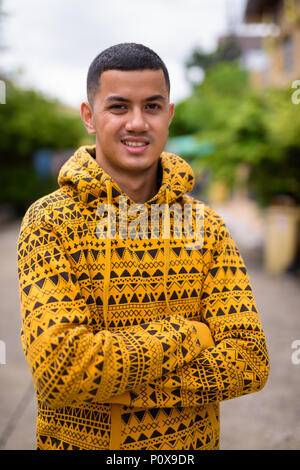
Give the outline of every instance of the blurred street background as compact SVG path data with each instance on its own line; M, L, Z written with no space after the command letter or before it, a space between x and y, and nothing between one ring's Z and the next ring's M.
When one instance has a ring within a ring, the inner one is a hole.
M300 450L300 226L300 0L214 0L203 2L188 0L183 5L180 1L145 0L144 7L134 0L125 13L119 0L99 8L99 2L87 0L83 11L79 1L47 2L47 9L36 0L0 0L0 331L0 449L35 449L36 406L31 376L20 343L21 324L17 272L17 242L22 216L33 201L57 188L57 175L60 167L79 145L93 143L81 123L79 107L85 91L85 77L90 61L104 48L119 42L141 42L158 52L169 68L175 111L166 150L184 157L193 167L196 179L193 195L211 206L223 217L246 263L266 336L271 362L270 378L261 392L221 403L221 449L291 449ZM128 19L127 28L131 31L132 15L135 19L134 34L121 29L121 20ZM78 24L85 33L79 39L75 37ZM144 27L146 3L149 16L148 28ZM104 28L102 16L109 19Z

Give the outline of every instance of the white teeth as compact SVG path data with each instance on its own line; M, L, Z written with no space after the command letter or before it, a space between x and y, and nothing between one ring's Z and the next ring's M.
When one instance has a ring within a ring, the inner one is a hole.
M143 146L147 145L146 142L135 142L127 141L123 141L124 144L128 146L138 147L139 146Z

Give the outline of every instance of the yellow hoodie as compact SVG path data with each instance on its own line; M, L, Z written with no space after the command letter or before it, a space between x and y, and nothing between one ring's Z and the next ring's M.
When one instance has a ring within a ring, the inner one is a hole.
M161 179L158 193L140 209L148 214L146 218L138 218L135 204L95 162L95 147L81 147L62 167L59 176L60 189L34 202L23 218L18 247L18 260L22 317L22 345L33 376L38 402L37 433L37 449L139 450L219 449L219 402L262 389L267 380L269 369L265 340L245 266L234 243L221 218L210 208L185 194L192 189L194 180L191 168L185 161L174 155L163 153L160 158ZM174 203L180 208L191 208L190 229L196 229L198 207L202 208L201 244L188 250L186 231L179 239L176 222L179 214L168 210ZM164 218L157 231L150 232L153 226L149 212L156 205L162 208ZM141 235L134 239L133 230Z

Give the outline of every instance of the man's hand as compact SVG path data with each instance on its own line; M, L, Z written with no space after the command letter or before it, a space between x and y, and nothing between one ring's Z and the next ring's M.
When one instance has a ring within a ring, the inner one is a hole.
M195 326L197 333L198 338L203 349L214 346L214 342L209 328L205 323L198 321L194 321L194 320L190 322Z

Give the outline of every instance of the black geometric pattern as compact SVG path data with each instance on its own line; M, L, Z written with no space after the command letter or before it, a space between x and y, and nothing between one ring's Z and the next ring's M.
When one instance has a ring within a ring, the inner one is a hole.
M245 265L222 219L209 207L204 207L204 243L200 249L186 250L186 238L174 238L174 214L170 214L171 239L167 241L161 237L142 239L120 238L118 229L116 239L102 239L97 236L99 204L112 202L118 216L120 197L126 196L95 162L95 147L81 147L62 168L59 177L60 189L36 201L28 210L23 220L18 245L18 260L22 317L22 345L33 376L38 402L37 449L166 449L219 449L219 402L259 390L265 385L269 370L268 352ZM162 178L159 192L145 205L149 210L152 204L191 204L194 224L197 201L186 194L193 187L193 174L186 162L175 155L163 153L161 157ZM193 320L204 323L207 327L200 336L195 327ZM213 344L207 348L207 338L212 338ZM128 197L126 206L131 207L133 203Z

